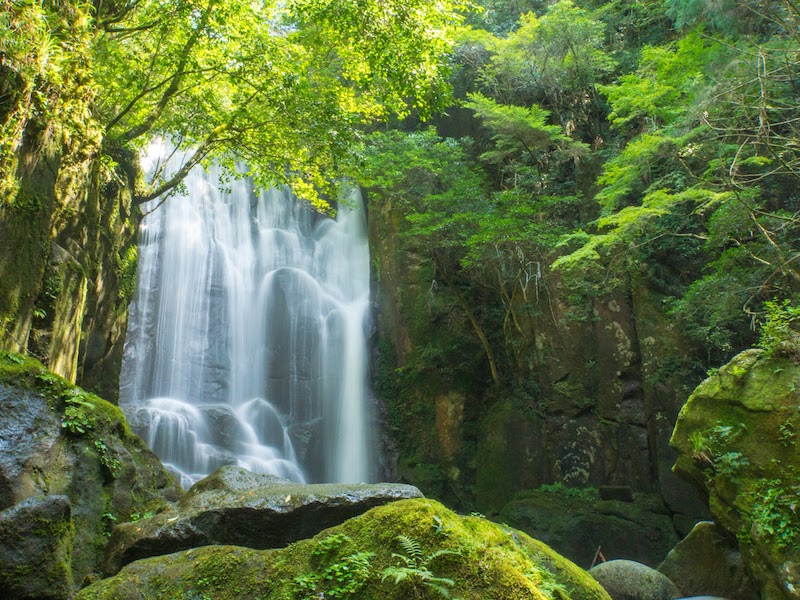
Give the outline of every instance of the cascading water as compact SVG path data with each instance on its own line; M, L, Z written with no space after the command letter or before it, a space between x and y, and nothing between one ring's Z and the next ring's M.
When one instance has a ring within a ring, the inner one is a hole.
M173 197L144 218L140 231L138 288L130 313L121 380L121 403L133 425L166 465L178 473L185 488L223 464L236 464L256 472L273 474L299 481L359 482L371 479L370 435L368 404L366 335L369 311L369 259L364 212L357 197L339 208L336 220L317 215L285 190L256 193L246 181L232 181L227 193L218 187L218 173L195 170L186 180L187 195Z

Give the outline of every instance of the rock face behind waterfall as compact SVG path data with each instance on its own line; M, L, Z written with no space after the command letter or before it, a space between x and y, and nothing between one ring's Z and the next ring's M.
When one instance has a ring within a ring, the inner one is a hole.
M133 514L160 510L182 493L174 480L140 439L132 434L119 408L70 384L42 367L37 361L20 355L0 353L0 528L0 597L20 599L69 598L86 576L97 571L108 533L115 520L126 520Z
M284 547L290 543L310 537L329 527L337 525L374 507L397 500L422 497L420 491L412 486L400 484L298 484L274 476L255 474L235 466L224 466L193 486L182 500L168 511L133 523L121 524L115 528L107 548L104 571L112 575L131 561L211 544L230 544L260 549Z
M212 598L219 600L310 598L357 598L361 600L403 600L440 597L424 581L435 584L463 600L551 600L556 597L577 600L610 600L601 587L583 570L525 534L478 517L460 517L434 500L412 498L377 507L340 525L279 550L258 550L232 546L207 546L173 554L136 561L111 578L97 582L79 593L77 600L119 600L147 598ZM411 566L406 579L386 575L386 568ZM428 580L417 578L426 571Z
M800 599L800 486L800 366L795 357L767 356L760 350L748 350L738 355L698 386L682 410L671 443L681 452L675 469L703 487L709 495L709 506L716 522L738 540L743 559L754 581L761 587L761 598Z

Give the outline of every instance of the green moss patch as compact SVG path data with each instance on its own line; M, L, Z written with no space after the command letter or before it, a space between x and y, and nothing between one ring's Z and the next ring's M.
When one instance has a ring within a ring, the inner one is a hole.
M477 517L461 517L433 500L418 499L395 502L372 510L341 525L280 550L257 551L234 546L210 546L132 563L116 576L93 584L78 595L79 600L119 599L141 597L156 599L179 598L213 598L217 600L247 598L274 599L347 598L399 600L446 597L429 584L432 578L450 597L467 599L608 600L608 596L587 573L525 534ZM396 578L397 571L405 569L405 577Z
M76 585L97 569L113 523L128 521L133 515L161 510L182 494L178 485L142 440L133 434L122 412L119 408L49 372L37 360L18 354L0 353L0 435L9 444L0 458L0 474L5 484L0 490L0 508L11 507L29 498L54 495L69 497L75 532L69 560ZM28 564L35 567L39 563L32 556Z
M795 441L800 429L800 365L788 357L766 356L761 350L750 350L740 354L698 386L682 410L671 441L680 453L675 469L702 486L709 494L709 505L717 523L736 536L751 575L762 588L765 598L796 598L800 583L800 562L797 549L800 545L800 447Z

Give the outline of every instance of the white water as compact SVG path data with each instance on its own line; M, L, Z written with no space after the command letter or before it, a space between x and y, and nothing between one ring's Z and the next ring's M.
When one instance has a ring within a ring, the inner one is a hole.
M121 381L121 403L136 430L167 465L179 474L185 487L225 464L237 464L255 472L273 474L299 481L357 482L370 480L371 466L367 376L367 344L369 297L369 261L365 220L360 198L353 194L352 207L340 206L336 221L316 215L287 192L272 190L256 195L246 181L231 181L229 193L219 190L217 173L195 172L186 179L187 197L173 196L143 220L140 234L137 294L131 306Z

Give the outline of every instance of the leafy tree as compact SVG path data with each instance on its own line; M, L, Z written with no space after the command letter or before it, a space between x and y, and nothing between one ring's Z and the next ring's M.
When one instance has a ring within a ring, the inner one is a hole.
M413 107L424 118L447 102L447 86L441 54L449 48L448 29L460 20L455 11L466 6L460 1L433 3L419 1L293 0L289 2L262 2L203 0L180 0L168 3L143 0L122 5L101 5L98 36L95 46L95 76L100 89L97 108L110 143L143 145L154 135L166 136L178 149L192 149L180 170L170 175L159 173L152 184L138 191L137 201L144 202L176 187L194 165L219 160L235 175L237 162L244 161L258 185L290 181L298 194L311 200L320 209L328 206L318 191L325 191L355 138L357 126L375 118L406 114Z
M497 38L491 48L495 56L491 64L484 72L485 87L495 99L504 103L526 104L535 102L550 110L562 126L575 127L597 122L599 106L596 88L615 68L614 61L602 50L605 37L603 23L594 19L588 11L578 7L569 0L561 0L549 7L541 18L530 12L521 17L519 28L504 38ZM587 137L598 131L585 131Z

